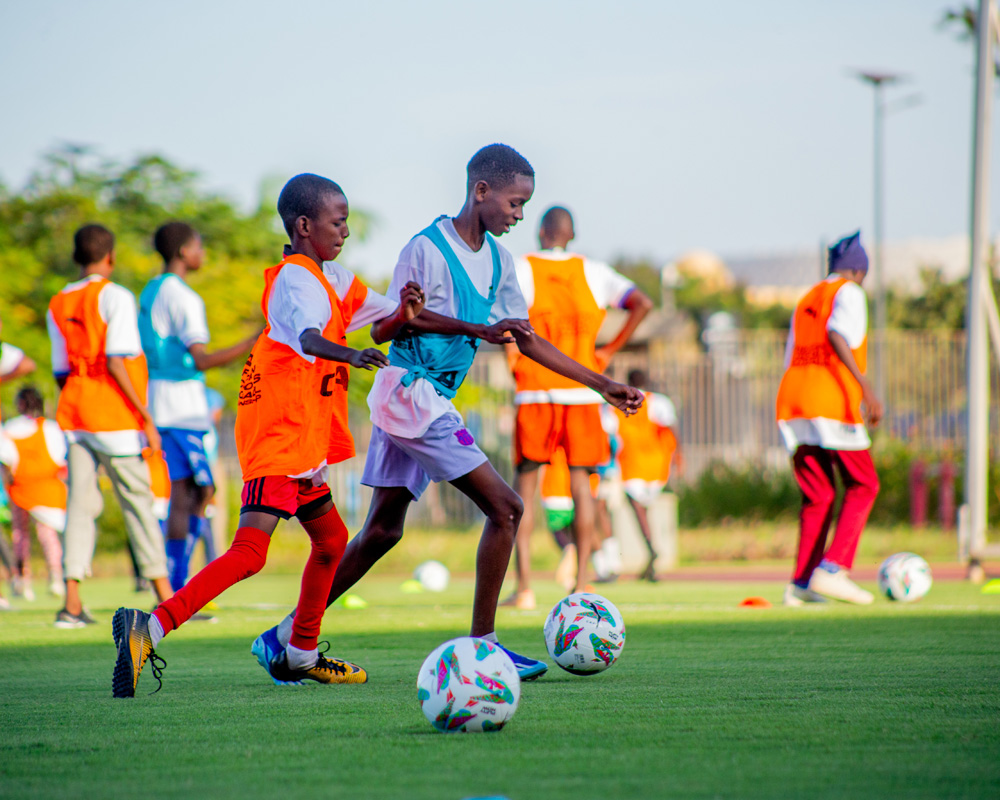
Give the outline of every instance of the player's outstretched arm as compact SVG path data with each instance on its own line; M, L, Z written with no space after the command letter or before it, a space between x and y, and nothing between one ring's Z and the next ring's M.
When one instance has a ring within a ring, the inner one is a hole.
M434 333L446 335L466 336L487 341L494 344L507 344L515 342L514 331L519 331L524 335L533 334L533 329L527 319L504 319L492 325L471 323L436 313L425 309L406 325L406 330L418 333Z
M408 281L400 291L400 304L395 314L389 316L372 323L370 331L371 336L377 345L393 339L402 331L405 326L422 313L425 301L424 293L420 286L414 281Z
M835 331L828 331L828 338L838 358L844 363L848 370L859 383L862 389L868 423L874 428L878 426L883 414L883 407L868 379L861 371L857 364L852 351L845 338L839 333Z
M512 329L518 348L522 354L557 373L598 391L606 401L628 415L634 414L644 402L644 394L638 389L618 383L605 376L592 371L565 355L545 339L533 333L525 334L518 329Z
M203 371L213 368L227 365L245 356L253 347L262 331L262 330L244 340L226 348L211 352L207 351L203 343L195 343L189 346L188 350L191 355L198 370Z
M386 355L376 348L369 348L358 350L335 343L323 337L319 330L315 328L311 328L302 332L298 338L304 354L310 355L330 361L345 363L355 367L368 370L389 366L389 361Z

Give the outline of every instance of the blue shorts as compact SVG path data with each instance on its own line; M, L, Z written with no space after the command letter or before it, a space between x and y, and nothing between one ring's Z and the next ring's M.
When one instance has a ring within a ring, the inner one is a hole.
M406 487L417 500L432 480L436 482L451 481L467 474L488 460L466 427L463 418L456 412L448 412L433 422L421 438L409 439L389 434L374 425L361 481L364 485L374 487Z
M158 428L162 441L162 447L171 482L193 478L196 485L204 487L213 486L214 482L208 462L204 445L204 438L207 432L203 431L175 428Z

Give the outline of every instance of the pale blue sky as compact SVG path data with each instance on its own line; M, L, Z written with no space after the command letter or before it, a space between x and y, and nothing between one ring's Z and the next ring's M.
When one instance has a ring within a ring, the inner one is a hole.
M973 55L971 45L936 27L949 0L694 2L360 2L69 2L0 0L0 107L6 112L0 142L0 179L20 186L42 151L60 141L92 144L115 158L155 151L203 174L204 185L250 203L263 177L314 171L340 181L353 205L376 213L380 224L366 245L347 251L347 263L373 276L390 271L400 247L437 214L458 212L464 198L464 165L478 147L497 140L516 146L537 169L536 192L523 223L502 241L516 253L533 247L538 218L549 203L566 204L577 216L577 249L603 259L622 253L663 259L697 246L731 254L812 246L860 226L871 235L872 91L846 76L849 67L874 67L909 73L913 83L890 94L922 93L923 104L888 118L886 238L937 237L967 232Z

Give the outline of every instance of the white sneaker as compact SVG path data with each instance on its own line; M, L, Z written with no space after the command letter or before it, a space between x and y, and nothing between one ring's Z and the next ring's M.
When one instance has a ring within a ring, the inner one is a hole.
M0 610L11 610L11 605L8 599L0 595Z
M810 590L824 596L850 603L865 605L871 604L874 599L873 594L863 589L850 579L845 569L840 569L832 573L820 567L815 570L811 577L809 586Z
M61 598L65 596L65 585L62 578L57 579L53 578L49 584L48 591L50 595Z
M36 597L31 584L27 579L24 579L21 588L22 593L21 595L26 602L35 602Z
M790 582L786 587L783 599L783 605L790 607L798 607L808 604L820 604L828 602L824 597L808 588L802 588Z

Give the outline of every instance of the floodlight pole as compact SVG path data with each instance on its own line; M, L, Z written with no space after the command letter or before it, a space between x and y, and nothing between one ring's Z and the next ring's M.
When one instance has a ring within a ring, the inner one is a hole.
M967 430L965 476L965 506L960 517L960 557L968 558L971 578L978 567L978 560L984 553L986 541L988 489L987 483L989 448L988 418L989 414L989 357L987 335L987 298L992 299L986 260L989 209L990 139L994 65L991 53L993 35L992 0L980 0L977 21L977 59L972 176L971 240L966 323L967 331Z
M874 283L875 329L878 333L875 343L874 366L876 392L882 401L886 402L885 384L885 340L887 325L887 311L883 240L884 196L884 126L885 106L883 92L884 84L899 81L900 75L884 72L862 71L857 74L859 78L873 87L874 103L873 182Z

